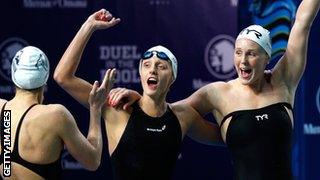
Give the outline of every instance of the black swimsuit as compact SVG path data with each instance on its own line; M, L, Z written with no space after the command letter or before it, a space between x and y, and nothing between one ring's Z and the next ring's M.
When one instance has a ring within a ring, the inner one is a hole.
M170 179L180 151L182 140L182 131L178 119L169 107L163 116L159 117L151 117L144 113L137 103L135 103L130 118L121 138L115 150L111 156L111 162L115 180L166 180Z
M30 109L36 105L37 104L34 104L26 110L26 111L22 116L19 122L17 127L14 145L13 149L11 153L11 162L14 162L21 165L26 168L32 171L40 176L45 179L61 179L62 168L61 165L61 157L56 161L49 164L37 164L31 163L23 159L19 154L19 138L21 126L24 119L24 118ZM2 120L4 109L6 104L2 107L1 114L1 120ZM2 135L4 128L2 125L3 124L1 121L1 137L3 137ZM0 156L1 158L1 162L0 166L3 162L3 150L2 151ZM1 144L3 149L4 145L3 144Z
M290 117L285 107L292 110L292 106L288 103L280 102L262 108L236 111L229 114L223 118L221 125L230 117L232 118L227 129L226 140L227 145L232 155L234 166L234 179L239 180L288 180L292 179L291 166L291 157L292 125Z

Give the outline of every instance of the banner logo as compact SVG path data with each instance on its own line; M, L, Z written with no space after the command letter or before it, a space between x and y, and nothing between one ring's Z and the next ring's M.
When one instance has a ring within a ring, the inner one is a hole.
M209 72L215 77L221 79L228 79L234 76L236 73L234 66L233 60L234 48L234 42L235 42L234 38L228 35L219 35L210 40L210 41L207 45L206 49L205 50L205 64Z
M112 68L117 68L117 74L115 79L115 83L119 86L129 87L134 84L140 84L140 80L138 68L139 61L141 57L141 53L138 50L138 46L136 45L131 45L127 44L129 45L101 45L99 48L100 52L100 56L99 58L104 64L100 70L101 79L103 79L106 70Z
M319 125L315 125L311 123L305 123L304 126L304 134L311 135L320 135L320 127ZM316 94L316 104L318 112L320 113L320 85L319 87Z
M17 51L28 45L28 44L24 39L14 37L12 38L7 39L0 44L0 53L1 57L0 62L0 77L1 77L10 82L11 82L11 63L13 58Z
M23 4L25 8L40 8L38 9L53 8L57 7L60 8L85 8L89 5L88 4L87 0L23 0Z
M164 5L170 5L170 0L150 0L149 3L151 5L159 6Z

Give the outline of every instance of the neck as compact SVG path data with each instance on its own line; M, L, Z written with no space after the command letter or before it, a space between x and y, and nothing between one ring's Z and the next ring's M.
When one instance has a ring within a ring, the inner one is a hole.
M261 78L260 78L251 84L243 86L245 89L249 89L251 91L255 94L260 94L258 93L262 92L264 86L266 82L265 78L263 77Z
M39 93L42 93L40 92L33 92L22 90L17 90L15 96L12 100L12 101L19 102L21 104L26 104L30 105L36 103L41 103L41 101L40 97L41 97Z
M167 108L167 103L166 103L164 98L160 99L157 99L157 100L150 97L150 96L145 95L140 99L139 104L142 110L147 114L152 117L159 117L163 115L166 112Z

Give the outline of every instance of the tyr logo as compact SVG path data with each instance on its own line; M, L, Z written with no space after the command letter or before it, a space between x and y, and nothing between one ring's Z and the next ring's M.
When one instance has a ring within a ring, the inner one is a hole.
M262 121L266 119L268 119L268 114L262 114L264 115L259 115L255 116L257 121Z
M253 32L258 39L261 39L259 38L263 36L262 35L259 31L252 29L254 30L248 29L244 29L240 34L244 33L245 30L247 35L248 34L251 32Z

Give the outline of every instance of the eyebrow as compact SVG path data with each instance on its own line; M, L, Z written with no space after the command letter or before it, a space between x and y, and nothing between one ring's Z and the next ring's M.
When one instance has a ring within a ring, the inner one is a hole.
M245 50L247 51L260 51L261 48L254 49L250 48L250 49ZM235 50L243 50L243 48L235 48Z

